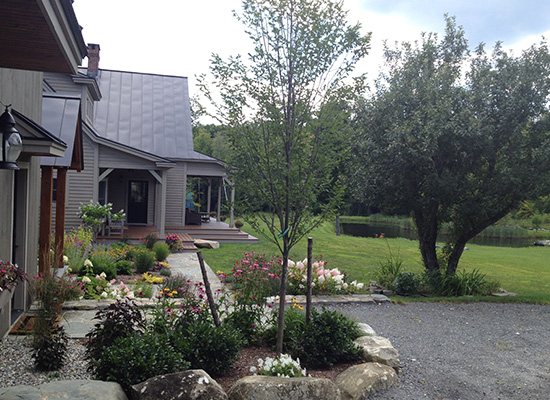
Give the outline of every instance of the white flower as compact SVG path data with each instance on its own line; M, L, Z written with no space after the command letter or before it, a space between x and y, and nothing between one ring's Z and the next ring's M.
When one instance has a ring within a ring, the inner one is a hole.
M93 266L92 262L88 259L87 258L84 262L84 266L87 267L93 267Z
M66 265L69 263L69 260L67 256L65 254L63 257L63 264Z
M105 298L109 297L108 296L108 293L104 291L103 291L100 296L100 297Z
M255 376L257 372L257 368L255 366L251 366L253 367L250 367L250 372L254 374Z
M342 285L344 290L347 290L349 285L346 283L345 283Z
M106 278L106 276L105 272L102 272L99 276L104 279Z
M364 286L364 283L358 283L357 286L357 287L360 291Z
M289 259L288 262L288 266L289 268L293 268L295 266L295 262Z
M88 276L84 276L82 279L82 282L85 283L90 283L91 281L89 277Z

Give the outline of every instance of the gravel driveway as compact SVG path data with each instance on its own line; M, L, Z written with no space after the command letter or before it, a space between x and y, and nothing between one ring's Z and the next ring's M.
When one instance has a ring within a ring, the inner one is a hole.
M550 307L524 304L503 304L481 303L461 304L411 303L406 305L389 304L376 306L362 305L340 305L336 307L326 307L349 315L358 321L367 323L381 336L388 338L399 352L402 368L397 385L387 391L374 395L373 399L440 399L451 400L504 399L550 399Z

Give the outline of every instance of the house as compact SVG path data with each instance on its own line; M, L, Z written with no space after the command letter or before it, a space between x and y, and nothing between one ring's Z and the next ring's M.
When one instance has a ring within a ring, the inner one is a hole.
M214 202L219 216L221 212L222 188L227 179L227 172L224 162L194 151L187 77L161 75L99 69L99 44L88 44L88 69L80 69L77 75L57 74L44 74L44 98L80 98L80 113L82 124L82 138L84 171L68 171L65 228L69 229L82 223L77 216L80 205L88 202L113 203L113 211L126 210L126 225L133 227L149 227L161 237L168 231L172 232L182 230L188 223L189 216L185 200L188 190L188 177L201 177L210 185L215 179L218 189L217 196L211 194L209 189L205 214L211 212L211 206Z
M42 125L43 71L70 74L76 74L83 58L86 54L86 47L70 0L5 0L0 2L0 101L5 105L11 105L10 109L16 123L16 128L22 136L23 150L17 161L19 170L0 169L0 260L13 262L24 268L30 276L36 275L38 270L37 261L39 234L39 215L41 192L40 156L63 157L67 147L66 143L48 132ZM0 305L0 338L6 334L12 322L12 309L23 310L29 307L30 300L27 285L18 285L6 303Z

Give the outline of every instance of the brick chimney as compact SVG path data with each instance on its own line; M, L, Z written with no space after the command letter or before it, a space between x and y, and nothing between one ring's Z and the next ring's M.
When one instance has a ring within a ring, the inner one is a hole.
M95 79L98 75L98 69L100 57L99 54L100 48L99 44L88 44L88 59L87 76Z

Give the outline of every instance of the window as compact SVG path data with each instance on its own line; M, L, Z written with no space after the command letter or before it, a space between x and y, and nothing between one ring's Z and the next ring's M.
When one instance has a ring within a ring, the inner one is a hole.
M98 202L102 205L108 204L107 203L107 190L108 184L107 186L108 181L106 180L102 180L104 181L99 182L98 195Z

